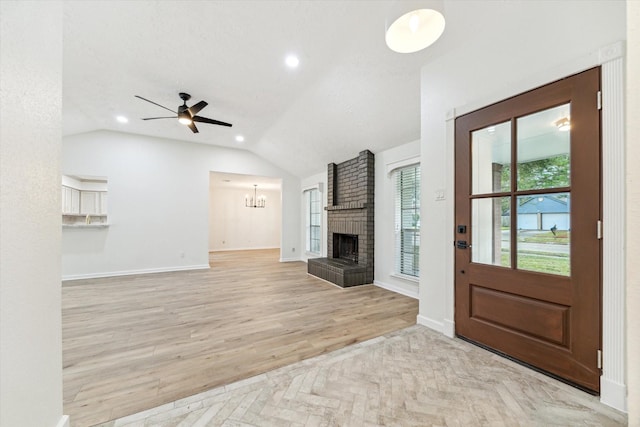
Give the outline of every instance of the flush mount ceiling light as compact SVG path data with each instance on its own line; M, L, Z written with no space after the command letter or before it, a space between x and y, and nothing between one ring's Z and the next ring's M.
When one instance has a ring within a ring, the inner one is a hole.
M443 0L403 1L397 0L392 6L387 18L385 39L388 47L392 50L399 53L412 53L423 49L434 43L443 33L445 26L445 19L443 13Z
M564 117L554 122L554 125L559 129L557 130L562 131L564 132L569 131L571 126L569 117Z
M116 120L121 123L128 123L128 118L124 116L120 115L116 117Z

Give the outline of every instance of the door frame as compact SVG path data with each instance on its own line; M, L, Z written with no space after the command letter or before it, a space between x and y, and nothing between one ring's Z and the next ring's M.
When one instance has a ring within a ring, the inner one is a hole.
M455 173L455 121L456 117L567 76L601 65L602 69L601 80L603 92L602 125L602 187L603 221L605 230L603 244L603 306L602 330L603 374L601 378L600 401L622 411L627 411L626 386L626 360L625 347L619 344L625 342L625 260L620 253L625 244L624 225L625 187L625 139L620 130L624 126L625 64L625 43L620 41L602 47L595 51L549 69L544 69L517 81L507 82L499 90L473 97L468 103L455 106L446 112L442 129L447 176L444 182L423 182L423 200L429 200L435 190L445 187L446 212L445 219L446 241L442 242L445 258L444 269L445 286L442 291L429 285L421 285L421 293L423 297L433 291L440 292L444 309L442 313L424 311L430 309L422 304L421 312L418 316L418 323L438 331L451 338L455 337L454 310L454 253L450 230L454 229L454 196L453 185ZM430 205L423 203L423 217L427 216ZM423 164L427 166L430 162L423 158ZM614 227L610 224L623 224Z

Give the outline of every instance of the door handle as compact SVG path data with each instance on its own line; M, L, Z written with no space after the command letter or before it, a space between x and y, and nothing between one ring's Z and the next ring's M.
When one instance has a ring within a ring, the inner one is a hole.
M467 241L463 240L458 240L456 243L456 248L459 249L466 249L469 247L467 243Z

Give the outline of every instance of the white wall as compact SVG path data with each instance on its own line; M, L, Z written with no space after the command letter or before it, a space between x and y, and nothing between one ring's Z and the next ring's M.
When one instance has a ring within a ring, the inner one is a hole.
M327 205L327 172L325 171L320 173L312 175L301 180L301 204L300 210L301 214L300 218L301 234L300 246L302 255L301 259L306 262L310 258L327 257L327 212L325 208ZM322 203L322 217L321 240L320 244L321 250L321 254L319 255L306 252L306 220L305 216L307 212L304 197L302 197L302 192L313 188L319 189Z
M209 171L236 173L282 178L282 260L299 259L299 180L247 151L108 131L100 131L63 138L62 173L70 175L83 175L104 176L108 179L109 193L109 227L92 229L64 229L62 239L62 274L65 279L199 268L208 268L209 230Z
M455 114L462 114L593 66L598 65L598 52L600 48L625 38L625 2L591 1L586 8L583 2L518 2L448 1L446 5L446 15L458 25L473 29L482 22L482 30L453 49L423 67L421 79L421 113L422 201L422 218L430 218L422 223L423 242L421 256L420 309L418 321L450 336L454 335L453 274L453 223L454 209L453 196L454 174L453 151L453 130ZM446 199L442 202L435 200L431 195L444 188Z
M281 227L282 223L281 216L281 198L280 191L258 191L258 196L262 195L266 196L266 208L246 208L245 203L245 195L250 193L253 198L253 189L227 188L213 185L210 189L209 232L209 251L216 251L255 249L280 248Z
M640 143L640 70L640 2L630 0L627 4L627 73L626 135L627 185L627 233L630 237L627 241L627 308L627 346L628 386L628 419L630 427L640 427L640 271L637 266L640 255L640 174Z
M395 253L396 249L395 222L395 179L387 172L409 159L420 157L420 141L416 140L375 154L375 240L374 283L379 286L411 297L418 298L418 282L398 277L395 273ZM425 216L421 218L429 218Z
M0 370L0 426L46 427L63 426L66 420L62 413L61 288L60 283L60 239L61 231L60 208L60 153L62 74L62 3L58 1L40 2L1 2L0 7L0 111Z

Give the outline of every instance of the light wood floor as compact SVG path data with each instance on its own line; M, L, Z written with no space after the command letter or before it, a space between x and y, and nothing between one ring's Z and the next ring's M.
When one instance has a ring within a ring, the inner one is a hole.
M418 301L371 285L341 289L306 274L306 264L300 262L278 263L278 250L215 253L211 256L211 270L166 273L63 282L62 294L64 413L70 414L73 427L94 425L160 405L378 336L415 324Z

